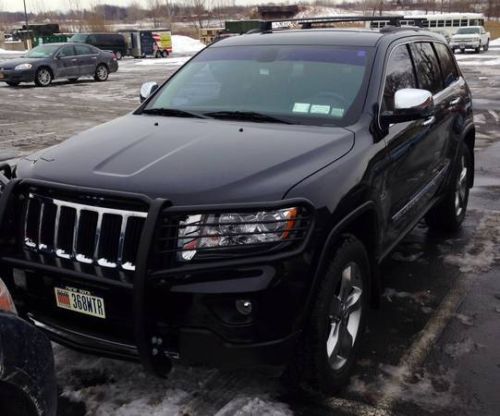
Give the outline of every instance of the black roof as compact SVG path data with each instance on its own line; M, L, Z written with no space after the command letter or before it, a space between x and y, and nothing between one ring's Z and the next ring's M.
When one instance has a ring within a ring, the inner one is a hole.
M226 38L214 44L212 47L232 46L241 45L264 45L269 44L288 45L329 45L352 46L375 46L382 37L390 36L394 38L416 35L427 35L427 32L417 31L411 29L403 30L381 32L368 29L338 29L313 29L281 30L267 31Z

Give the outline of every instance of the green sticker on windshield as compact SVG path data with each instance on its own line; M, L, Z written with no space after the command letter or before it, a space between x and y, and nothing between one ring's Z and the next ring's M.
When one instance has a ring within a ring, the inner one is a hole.
M308 113L310 108L310 104L308 103L295 103L293 107L293 112L304 113Z
M344 114L345 110L342 108L335 108L335 107L331 109L331 113L330 114L334 117L338 118L342 118Z
M330 108L332 108L328 105L312 105L311 108L310 113L321 114L329 114L330 112Z

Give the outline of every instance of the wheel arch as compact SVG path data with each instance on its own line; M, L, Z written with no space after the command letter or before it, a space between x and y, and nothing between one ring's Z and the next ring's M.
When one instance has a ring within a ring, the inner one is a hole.
M369 297L371 306L376 307L379 305L380 292L380 282L378 270L380 223L375 202L371 201L366 201L352 210L333 226L326 238L318 260L318 265L314 274L312 286L307 304L309 310L323 274L328 266L332 253L335 249L346 237L346 235L353 235L364 245L369 257L371 269L369 287Z

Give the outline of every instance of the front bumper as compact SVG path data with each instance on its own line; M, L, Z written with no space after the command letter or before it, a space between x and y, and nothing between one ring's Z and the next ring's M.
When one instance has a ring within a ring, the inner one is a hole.
M190 363L202 363L219 367L280 366L288 362L301 331L314 268L313 248L309 244L311 231L299 247L290 251L243 259L212 262L208 265L204 264L170 267L159 270L152 268L151 255L154 238L161 212L170 205L165 200L147 201L150 206L142 234L135 272L117 272L114 278L101 267L94 265L88 266L39 254L34 255L23 249L3 249L0 237L0 270L13 295L19 312L48 334L53 340L82 351L128 360L139 360L152 371L162 368L165 360L177 359ZM56 307L54 287L62 288L69 287L85 291L104 299L106 306L106 319L90 317ZM0 225L7 224L19 215L15 210L9 215L9 205L15 204L18 188L38 186L41 181L17 180L9 183L0 201ZM245 315L235 306L241 300L250 300L253 306L251 313ZM97 190L78 189L78 192L91 194Z
M30 69L31 70L24 70L20 71L12 70L4 70L0 71L0 82L33 82L35 77L34 71Z
M479 47L480 46L480 42L479 40L475 41L453 41L453 39L450 43L450 47L453 49L475 49Z

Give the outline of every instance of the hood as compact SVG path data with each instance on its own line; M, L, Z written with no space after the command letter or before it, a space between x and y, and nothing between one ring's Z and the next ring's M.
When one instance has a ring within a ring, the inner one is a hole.
M40 62L44 60L44 58L16 58L12 59L4 60L0 61L0 68L8 69L12 69L16 66L21 64L28 63L35 64Z
M280 200L290 187L344 155L353 147L354 133L342 128L250 123L204 119L192 119L130 114L77 135L63 143L21 160L18 165L17 173L20 178L32 178L73 185L145 194L152 198L159 197L169 199L175 204L191 204Z

